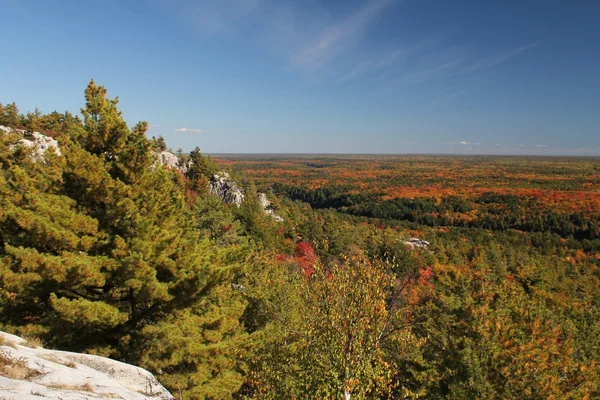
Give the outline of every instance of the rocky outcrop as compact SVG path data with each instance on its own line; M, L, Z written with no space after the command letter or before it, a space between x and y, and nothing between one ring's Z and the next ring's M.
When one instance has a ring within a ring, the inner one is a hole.
M162 151L160 152L155 152L158 158L158 163L170 169L174 169L179 171L183 173L187 172L188 167L182 163L180 158L175 154L171 152L167 151Z
M37 162L43 161L45 152L52 148L58 155L61 155L61 151L57 141L50 137L38 132L29 133L25 130L12 128L0 125L0 131L7 133L14 133L24 136L17 142L23 145L34 149L33 159ZM153 153L158 157L158 164L166 166L167 168L179 170L184 173L187 171L187 166L180 163L180 159L177 155L167 151L162 151Z
M0 131L7 133L15 133L25 136L17 141L25 146L34 148L33 159L37 162L43 161L45 152L52 148L58 155L62 155L58 143L55 139L37 132L29 133L26 130L14 129L0 125ZM238 206L243 203L245 196L242 191L235 182L231 180L228 172L217 172L209 184L209 191L219 196L224 202ZM160 152L155 152L157 159L155 165L162 165L170 169L177 170L183 173L187 172L189 166L181 162L180 156L168 151L162 151ZM264 193L258 193L259 199L266 214L270 216L279 222L283 222L283 218L274 213L274 209Z
M134 400L170 400L174 398L156 379L151 373L141 368L99 356L29 347L24 339L0 331L0 400L31 400L47 398L69 400L113 399Z
M14 129L0 125L0 131L7 133L15 133L25 136L17 141L18 143L34 149L33 157L34 161L39 162L43 161L46 151L51 149L61 156L61 152L57 141L50 137L37 132L28 133L26 130Z
M234 181L231 180L227 172L219 172L213 175L213 179L209 184L209 192L215 194L220 197L223 202L230 204L234 204L239 207L243 202L245 198L244 194Z
M284 221L282 217L276 214L273 207L271 202L268 199L266 194L262 193L258 193L258 197L263 209L267 215L271 216L274 220L278 222L282 222Z
M429 248L430 244L430 242L418 238L412 237L414 238L409 238L404 241L404 244L408 247L412 249L418 248L427 249Z
M223 202L230 204L234 204L239 207L245 201L245 196L242 191L232 179L231 181L229 174L226 172L219 172L213 176L213 180L209 184L209 191L214 194L220 197ZM275 213L273 206L264 193L258 193L258 199L265 213L273 218L276 222L283 222L283 218Z

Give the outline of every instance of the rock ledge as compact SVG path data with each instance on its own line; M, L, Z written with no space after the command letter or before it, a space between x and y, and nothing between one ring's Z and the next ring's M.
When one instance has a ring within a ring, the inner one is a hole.
M0 400L38 400L42 398L69 400L113 399L132 400L170 400L175 399L156 379L151 373L141 368L106 358L98 356L46 349L41 347L33 348L26 346L27 342L22 338L0 331Z

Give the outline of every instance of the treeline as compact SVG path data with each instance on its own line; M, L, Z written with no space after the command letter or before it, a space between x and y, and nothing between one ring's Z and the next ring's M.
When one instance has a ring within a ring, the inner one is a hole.
M287 196L292 199L306 202L315 208L334 208L342 212L356 215L382 219L403 220L434 227L447 226L481 228L499 231L513 229L529 232L552 232L564 237L572 236L578 239L597 239L600 235L600 215L598 211L591 213L582 211L567 213L552 210L542 204L533 197L488 192L472 198L453 196L413 198L398 198L387 200L381 200L380 195L373 193L350 194L351 188L344 186L326 187L309 190L301 187L276 182L272 187L275 192Z

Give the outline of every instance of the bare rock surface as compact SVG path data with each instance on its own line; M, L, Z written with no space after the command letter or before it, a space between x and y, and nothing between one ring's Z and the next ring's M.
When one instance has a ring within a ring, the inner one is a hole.
M273 207L271 203L268 199L266 194L264 193L258 193L258 198L262 206L265 213L270 216L276 221L278 222L282 222L284 221L282 217L276 214Z
M41 347L35 348L26 346L27 342L20 337L0 332L0 400L31 400L44 398L70 400L112 399L135 400L170 400L174 398L156 379L151 373L141 368L99 356L45 349Z
M418 248L427 249L429 248L430 244L430 242L424 240L419 238L416 238L412 237L414 238L409 238L404 241L404 244L408 247L412 249Z
M45 152L51 149L61 156L61 152L57 140L38 132L27 133L25 130L15 129L0 125L0 131L7 133L15 133L23 135L23 138L19 139L19 143L25 146L34 148L34 152L33 159L38 162L44 160Z
M231 180L229 174L226 172L219 172L213 175L213 179L209 184L209 191L214 194L220 197L225 203L234 204L239 207L243 202L245 198L244 194L234 181Z
M179 170L181 173L186 173L188 169L187 165L183 165L179 156L171 152L167 151L155 152L158 158L158 163L164 166L169 169Z

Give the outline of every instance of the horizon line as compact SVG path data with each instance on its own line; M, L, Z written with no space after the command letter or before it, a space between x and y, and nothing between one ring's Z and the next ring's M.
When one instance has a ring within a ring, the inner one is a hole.
M502 157L547 157L551 158L564 157L583 158L581 157L594 158L600 158L600 154L532 154L528 153L520 154L492 153L471 154L455 153L331 153L309 152L294 153L290 152L231 152L223 153L207 152L203 154L211 156L242 156L246 155L251 156L334 156L419 156L446 156L487 157L491 156Z

